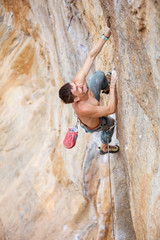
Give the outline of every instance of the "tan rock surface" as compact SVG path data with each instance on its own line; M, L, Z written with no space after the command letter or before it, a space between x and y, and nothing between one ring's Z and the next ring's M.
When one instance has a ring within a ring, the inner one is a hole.
M160 32L160 18L159 14L160 8L160 1L146 1L142 0L126 1L112 1L101 1L103 6L107 10L104 12L109 14L111 21L115 52L115 63L119 78L118 85L118 108L117 112L118 126L118 138L120 142L121 149L120 154L116 158L113 165L113 169L115 196L115 203L117 227L117 239L135 239L133 228L134 227L137 240L156 240L160 239L159 221L160 217L158 209L159 196L160 188L159 189L160 175L159 167L160 165L159 150L160 130L159 126L160 118Z
M160 84L160 20L159 16L160 6L159 1L148 1L140 0L124 1L66 0L62 1L48 0L37 1L33 0L0 0L0 41L1 45L0 54L0 109L1 113L0 128L0 240L7 240L63 240L107 240L112 239L112 231L107 156L99 156L97 149L100 141L99 134L86 134L80 130L76 147L70 150L64 148L62 142L68 127L73 126L76 121L71 106L66 106L61 103L58 97L58 89L64 83L72 80L76 72L80 69L90 48L105 30L106 22L109 17L111 23L112 37L107 43L97 59L90 73L89 78L95 70L102 70L106 72L115 64L119 79L117 84L118 100L117 118L118 122L117 134L120 144L120 153L111 157L112 164L116 225L116 240L159 240L160 236L159 224L160 218L159 210L160 206L159 141L159 123L160 101L159 96ZM103 97L102 103L106 104L107 98Z
M105 29L106 25L100 3L89 1L88 3L79 1L75 5L75 1L18 1L13 0L9 1L1 1L0 10L0 38L1 42L0 57L0 73L1 77L0 104L1 117L0 122L1 137L0 142L1 155L0 168L0 239L10 240L47 239L61 240L81 239L85 240L110 238L111 230L109 197L105 198L104 193L108 195L108 182L106 174L101 174L102 168L107 169L107 164L97 156L92 159L88 150L91 145L90 135L85 135L83 131L80 131L76 148L69 151L63 147L62 143L67 127L75 125L76 119L70 106L63 106L58 97L58 89L65 82L71 81L83 63L92 43L98 39ZM90 76L97 68L106 71L111 65L113 58L111 60L112 50L105 45L104 49L92 70ZM90 200L84 194L83 178L89 177L89 183ZM87 171L89 175L85 176L84 170L88 157L94 166ZM97 146L97 137L91 141ZM90 11L96 5L95 12ZM94 165L96 161L96 176ZM108 48L108 55L104 50ZM110 63L106 64L110 57Z

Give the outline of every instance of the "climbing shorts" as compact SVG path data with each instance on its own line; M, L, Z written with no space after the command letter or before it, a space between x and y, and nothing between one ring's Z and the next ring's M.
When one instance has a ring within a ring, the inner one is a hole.
M90 133L102 131L101 134L101 142L105 144L110 143L111 141L112 136L114 131L114 126L111 130L107 131L107 129L111 128L114 124L114 120L112 117L108 116L103 116L105 117L101 117L101 126L98 128L94 130L91 130L86 127L88 126L86 126L81 123L80 123L82 128L84 128L86 132L90 132ZM95 97L99 102L100 100L100 94L101 90L109 89L108 88L109 86L108 81L103 71L97 71L93 76L89 82L88 81L88 86L91 91L92 91L95 96ZM105 130L102 129L106 128L105 129Z
M89 129L81 123L80 122L81 127L85 129L85 132L91 132L89 133L98 132L102 131L101 132L101 142L105 144L107 144L111 142L111 139L114 131L114 127L110 130L108 131L107 129L111 128L114 124L114 120L113 118L109 116L104 116L106 117L101 117L101 126L99 128L92 130ZM102 129L106 128L105 129L105 130Z

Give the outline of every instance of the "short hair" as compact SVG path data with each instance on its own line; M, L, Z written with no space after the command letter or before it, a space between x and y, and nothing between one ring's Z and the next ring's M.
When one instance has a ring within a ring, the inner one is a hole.
M67 104L69 103L73 103L74 101L75 96L73 95L71 90L72 88L71 84L69 83L64 84L60 89L59 92L59 96L62 100L63 102Z

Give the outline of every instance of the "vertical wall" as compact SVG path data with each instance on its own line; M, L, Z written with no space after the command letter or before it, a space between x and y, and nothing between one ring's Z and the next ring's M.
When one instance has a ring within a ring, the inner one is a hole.
M113 170L116 210L117 232L117 239L130 239L134 238L134 232L130 229L127 237L127 226L131 226L132 220L137 240L148 239L160 239L159 222L160 216L158 211L159 207L160 192L159 183L160 177L159 164L159 139L160 135L159 128L159 110L160 96L159 97L160 84L160 16L159 18L160 5L159 1L126 1L121 1L101 1L106 18L109 16L111 21L112 31L115 53L115 63L119 78L118 83L118 108L117 113L118 127L117 132L121 150L117 156L113 165Z
M103 157L99 158L98 152L99 136L86 135L80 130L76 147L69 151L64 148L62 142L68 127L74 126L76 120L72 108L61 103L58 94L59 87L66 82L72 81L76 73L82 65L92 44L97 41L105 29L106 24L100 4L96 1L54 1L14 0L12 1L0 1L0 40L1 44L0 55L0 109L1 113L0 126L1 137L0 142L0 239L6 240L51 239L59 240L66 239L78 239L89 240L93 238L100 239L111 238L112 227L110 210L107 165ZM95 63L89 77L97 70L109 71L112 63L112 49L107 47L113 44L109 41Z
M0 1L0 40L1 44L0 55L0 109L1 113L0 126L1 137L0 142L0 238L5 240L32 239L44 239L69 240L74 239L95 240L111 239L112 230L107 161L106 157L99 156L97 147L100 145L99 134L89 135L80 130L76 147L69 151L65 149L62 144L67 128L74 125L76 120L71 107L63 105L58 98L58 89L64 83L72 80L75 74L81 67L89 50L105 30L107 19L110 18L112 35L95 62L89 76L96 70L102 70L106 73L115 64L118 75L117 92L118 104L116 117L118 121L117 134L120 145L120 153L111 156L112 165L116 223L116 239L158 240L160 236L159 227L160 190L159 183L160 176L159 167L159 131L160 48L160 21L159 14L160 8L159 1L132 0L109 1L72 1L68 0L60 1L37 1L13 0L15 1ZM103 97L102 104L106 104L107 98Z

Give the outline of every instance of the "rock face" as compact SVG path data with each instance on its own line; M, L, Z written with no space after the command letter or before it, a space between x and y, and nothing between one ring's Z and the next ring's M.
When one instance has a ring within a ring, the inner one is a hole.
M160 177L160 173L159 169L160 165L159 150L160 130L159 126L160 114L160 91L160 18L159 14L160 8L160 1L150 1L136 0L134 1L111 1L103 2L103 8L108 10L111 21L115 53L115 63L119 78L118 85L118 108L117 112L118 126L118 138L120 143L121 151L114 162L114 179L115 199L117 226L117 239L135 239L132 228L128 231L127 225L131 226L129 209L130 207L134 231L138 240L145 239L160 239L160 235L159 222L160 218L159 207L160 189L159 185ZM124 197L118 193L120 188ZM127 205L128 209L123 210ZM126 210L127 215L123 214ZM119 178L121 174L121 181ZM129 235L126 235L127 231Z
M86 136L83 131L80 131L76 148L69 150L64 149L62 144L67 128L75 124L76 119L70 106L64 106L60 101L58 95L59 87L65 82L72 81L73 77L83 64L91 44L99 38L106 26L101 5L97 3L93 14L92 10L95 3L91 2L87 4L79 1L76 6L75 1L1 1L1 24L0 28L1 54L1 118L0 126L1 132L0 191L0 239L21 240L52 239L56 240L69 239L102 239L108 236L111 240L111 214L110 209L107 166L106 162L99 158L95 150L91 154L89 148L97 146L96 139L90 140L90 135ZM91 72L99 68L105 71L107 59L113 54L111 49L107 50L107 44Z
M107 20L110 19L112 36L96 60L88 78L97 70L108 71L115 65L118 74L117 93L118 98L117 117L118 122L117 135L120 145L120 152L115 156L111 156L115 212L116 240L133 240L156 240L160 239L159 223L160 219L160 203L159 138L160 134L159 125L160 99L159 95L160 85L160 1L142 0L124 1L66 0L62 1L50 0L0 0L0 39L1 43L0 56L0 109L1 113L0 126L1 137L0 142L0 240L42 240L46 239L63 240L97 240L112 239L112 229L107 156L99 156L97 148L100 142L98 134L84 134L83 130L79 131L78 141L74 149L68 150L64 149L62 142L68 127L74 126L76 120L71 106L62 104L58 97L58 90L63 83L71 81L82 65L92 44L97 41L105 29ZM103 97L102 104L106 104L108 97Z

